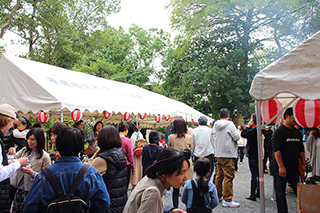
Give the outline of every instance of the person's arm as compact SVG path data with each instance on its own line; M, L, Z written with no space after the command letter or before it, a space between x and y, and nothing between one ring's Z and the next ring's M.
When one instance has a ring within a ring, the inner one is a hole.
M95 173L91 182L93 183L93 186L90 188L94 191L92 191L92 195L90 199L92 203L90 210L90 213L101 213L108 212L108 210L110 206L110 197L105 184L103 178L99 173Z
M231 121L229 125L230 131L230 135L232 139L236 144L237 142L240 138L240 136L239 132L235 126Z
M95 158L92 162L91 160L90 164L88 161L88 164L92 166L96 169L98 170L101 175L105 174L107 170L107 164L105 160L100 157Z
M181 196L181 202L185 204L187 207L188 196L188 192L190 184L189 183L190 181L189 180L185 183L185 187L184 185L183 190Z
M133 153L133 149L132 144L129 138L126 146L128 159L128 160L132 168L132 171L135 172L134 158Z
M210 183L211 187L210 185L209 193L211 200L210 205L212 209L216 207L219 203L219 199L218 197L217 190L214 184L212 184L212 186Z
M277 163L279 167L279 174L281 177L286 178L287 173L282 160L282 155L280 150L279 150L275 152L274 151L274 155Z
M4 166L3 166L1 162L0 164L0 182L9 178L20 168L20 162L17 160L13 162L8 165Z
M14 129L13 132L13 137L18 138L20 138L25 139L27 134L29 130L28 131L24 130L20 132L18 129Z
M302 174L304 174L306 170L306 163L305 156L305 152L300 152L299 155L302 166L301 165L301 170Z

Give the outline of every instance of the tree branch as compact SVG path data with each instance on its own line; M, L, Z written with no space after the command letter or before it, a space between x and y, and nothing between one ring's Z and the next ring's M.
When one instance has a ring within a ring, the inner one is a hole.
M4 25L1 29L0 36L0 40L3 37L6 31L11 25L13 21L13 17L16 12L18 9L20 5L21 0L17 0L16 4L12 11L11 12L10 16L9 17L8 23Z

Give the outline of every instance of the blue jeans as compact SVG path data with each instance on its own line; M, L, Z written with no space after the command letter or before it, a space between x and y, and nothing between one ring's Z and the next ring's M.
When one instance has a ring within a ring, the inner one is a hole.
M258 160L256 159L250 159L250 156L249 158L249 166L251 174L251 180L256 181L258 181L259 174L258 171Z
M274 186L276 194L276 198L277 206L278 213L287 213L288 211L286 199L286 188L287 184L286 182L290 183L290 184L296 195L297 195L297 184L299 181L299 174L293 174L288 175L288 173L286 178L279 176L279 170L274 169L273 173L274 179Z
M241 164L243 162L244 152L244 148L246 147L238 147L238 156L240 159Z

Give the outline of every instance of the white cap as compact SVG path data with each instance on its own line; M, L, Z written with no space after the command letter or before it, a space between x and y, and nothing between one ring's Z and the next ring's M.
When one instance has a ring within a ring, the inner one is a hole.
M14 119L16 118L16 116L15 109L11 106L7 104L1 104L0 107L0 114L10 117Z

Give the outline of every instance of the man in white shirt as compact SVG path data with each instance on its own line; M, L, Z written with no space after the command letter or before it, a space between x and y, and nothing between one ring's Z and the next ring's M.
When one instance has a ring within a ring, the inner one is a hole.
M212 129L207 126L207 119L205 116L201 116L198 120L199 124L199 127L195 128L192 133L192 135L194 146L194 152L195 160L197 160L201 157L203 157L208 158L211 164L211 170L207 175L206 177L209 181L211 177L214 170L214 152L213 145L210 140L210 136Z
M14 173L18 169L27 165L29 161L28 162L28 158L20 158L15 161L10 163L7 158L3 141L4 135L12 127L14 119L16 119L15 111L14 108L7 104L1 104L0 107L0 192L1 190L0 199L0 212L9 212L10 208L10 178Z

